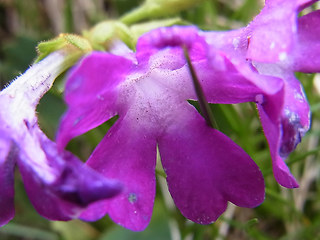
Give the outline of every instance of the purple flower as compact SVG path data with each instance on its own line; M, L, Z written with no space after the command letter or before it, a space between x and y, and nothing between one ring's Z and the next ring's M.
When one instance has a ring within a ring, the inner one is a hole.
M255 207L264 200L264 181L259 169L252 159L234 142L216 129L210 128L198 112L187 100L197 100L191 77L181 45L187 46L194 67L208 101L212 103L227 104L260 100L261 95L277 108L277 102L283 100L283 82L277 78L258 74L244 63L240 72L229 60L223 51L216 50L214 56L209 59L207 55L209 47L199 31L192 27L174 27L155 30L141 37L137 44L137 52L118 56L110 53L94 52L82 60L70 75L65 88L65 100L68 105L68 109L61 122L57 138L58 148L63 149L70 139L98 126L115 115L119 115L119 119L109 131L86 163L109 178L121 181L124 185L124 191L115 198L103 201L93 205L81 215L81 219L94 221L108 213L115 222L133 230L143 230L150 221L155 195L155 177L156 151L158 147L170 192L176 205L184 216L197 223L206 224L213 222L225 211L228 201L242 207Z
M0 93L0 180L1 184L0 193L0 226L4 225L14 217L14 167L18 166L28 195L36 210L43 216L52 220L69 220L78 216L85 207L96 201L114 196L120 191L120 185L116 181L108 180L83 164L73 155L65 151L58 153L56 144L47 138L38 126L35 111L36 106L43 95L51 86L54 80L63 70L65 56L60 52L55 52L39 63L35 64L27 71Z
M298 187L298 184L283 160L293 151L310 126L310 113L309 106L301 85L294 75L294 71L308 72L320 72L320 43L319 39L320 29L320 11L314 11L302 17L298 18L298 13L304 8L317 1L295 0L268 0L261 12L246 28L227 32L209 32L204 34L212 49L219 49L225 53L233 64L245 74L243 70L243 64L254 69L260 74L266 76L273 76L283 80L284 84L283 100L279 100L274 107L263 95L258 103L259 112L264 132L269 143L273 164L273 170L275 178L282 186L290 188ZM216 53L212 52L213 58Z

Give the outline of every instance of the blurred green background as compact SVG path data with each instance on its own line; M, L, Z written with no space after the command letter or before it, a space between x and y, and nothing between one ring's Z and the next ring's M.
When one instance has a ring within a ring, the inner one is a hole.
M250 104L226 105L212 106L220 128L224 132L247 151L261 168L266 180L266 200L262 205L254 209L238 208L231 204L225 213L213 224L205 226L195 224L185 219L175 207L166 187L165 179L158 174L157 195L151 225L143 232L135 233L114 224L107 216L99 221L92 223L83 222L76 220L68 222L50 222L38 215L27 198L19 173L16 173L16 193L15 197L16 213L14 220L0 230L0 239L7 240L23 239L56 240L145 240L170 239L175 240L208 239L252 239L309 240L320 239L320 165L319 152L320 122L320 75L315 75L296 73L303 84L312 109L312 128L294 153L288 158L287 163L300 184L300 189L286 189L279 186L273 177L268 146L264 137L254 105ZM0 87L2 88L15 77L24 72L36 57L36 46L38 42L50 39L62 32L75 33L79 34L102 20L115 19L139 5L143 1L135 0L0 0ZM205 0L196 6L169 17L179 17L204 29L213 30L235 29L247 25L263 6L263 1L253 0ZM38 107L40 126L53 140L59 119L65 108L58 85L61 79L41 101ZM114 120L111 120L94 130L73 140L67 147L84 161L104 135Z

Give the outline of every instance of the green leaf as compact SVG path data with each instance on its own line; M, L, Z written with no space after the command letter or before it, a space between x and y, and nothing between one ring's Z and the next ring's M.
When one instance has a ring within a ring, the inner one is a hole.
M40 240L44 239L49 240L59 240L59 238L57 234L53 232L51 232L36 228L12 223L8 223L8 224L0 229L0 236L3 235L19 237L14 239L29 239Z
M52 222L52 228L58 232L62 235L64 240L91 240L95 239L99 236L99 232L92 227L89 223L83 222L79 220L71 220L73 221L65 222L60 222L58 221Z

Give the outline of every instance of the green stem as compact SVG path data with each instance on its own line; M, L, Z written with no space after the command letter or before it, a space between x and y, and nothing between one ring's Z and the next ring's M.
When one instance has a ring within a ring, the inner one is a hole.
M131 25L132 24L140 21L146 18L147 17L147 13L146 9L142 6L143 7L139 7L127 13L122 17L120 19L121 22L127 25Z
M193 83L199 103L201 112L206 121L209 126L215 129L219 129L210 107L205 97L202 87L198 78L197 77L195 70L192 65L189 54L187 49L184 45L183 47L185 58L186 58L190 73L192 77Z

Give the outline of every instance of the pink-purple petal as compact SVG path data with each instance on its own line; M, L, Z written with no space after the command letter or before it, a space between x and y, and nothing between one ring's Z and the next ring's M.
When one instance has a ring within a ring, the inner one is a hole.
M57 136L57 142L60 150L74 137L84 133L98 126L112 117L118 112L117 106L118 88L119 84L125 80L126 75L132 66L132 62L125 58L110 54L98 52L92 52L89 56L85 57L77 67L73 69L65 88L65 99L69 107L68 111L63 118Z
M116 111L114 110L114 106L109 104L104 104L104 100L101 100L101 104L94 103L89 107L81 106L83 107L73 107L67 110L62 119L60 125L57 135L56 139L58 147L61 151L71 139L84 133L100 125L109 119L116 115Z
M5 131L0 131L0 185L1 183L0 190L0 226L7 224L14 216L15 211L14 208L14 170L16 159L16 153L14 152L13 141L9 137Z
M137 45L137 51L136 55L139 63L146 63L152 55L153 55L164 49L169 49L172 51L186 47L192 60L195 61L202 59L204 59L206 55L207 45L204 38L199 35L199 31L196 27L190 26L174 26L172 27L166 27L160 28L153 30L139 38ZM176 57L183 56L183 52L180 51L180 53L176 54Z
M245 60L248 46L248 42L247 34L248 30L245 28L241 28L239 29L228 31L205 31L200 34L206 39L206 42L210 45L209 50L211 51L215 51L219 50L223 52L231 61L233 58Z
M255 207L262 203L264 199L264 182L263 177L258 167L254 162L242 149L226 136L217 130L209 127L201 116L191 106L187 106L172 125L167 128L163 135L158 140L160 154L163 166L166 173L169 190L177 206L184 216L193 221L202 224L208 224L214 221L226 210L228 200L241 207Z
M290 188L299 187L295 179L286 165L284 161L290 153L294 150L301 139L308 130L310 126L310 111L309 106L299 81L292 76L282 76L286 79L282 98L280 94L277 98L271 98L264 103L258 105L259 113L264 132L269 144L273 165L273 169L275 177L279 184L285 187Z
M320 70L320 42L319 38L320 34L320 10L310 13L298 19L298 28L297 45L294 52L294 62L293 67L295 71L308 72L306 73L319 72Z
M267 96L276 94L283 88L283 82L278 78L270 76L264 76L257 73L245 63L241 61L237 61L231 62L230 59L221 52L215 49L211 49L209 52L211 61L206 61L194 62L193 64L205 93L207 100L212 103L217 103L228 104L246 102L258 102L257 96Z
M305 134L309 130L311 122L310 115L310 108L301 84L294 76L286 78L285 95L284 108L282 114L281 123L282 127L280 153L283 157L287 157L296 147L298 143L300 143L301 139Z
M84 208L93 202L112 197L120 192L121 186L118 182L106 179L101 175L89 168L83 165L81 161L71 154L67 152L58 152L56 145L43 134L40 130L36 128L31 131L39 142L34 141L33 148L20 149L18 165L29 197L36 210L43 216L52 220L69 220L77 217Z
M135 126L135 122L124 119L119 119L109 131L105 137L95 150L87 163L91 167L105 176L111 179L116 179L123 183L124 187L123 191L117 197L94 204L87 209L81 216L82 219L91 221L99 219L108 213L112 220L121 225L134 231L140 231L146 228L151 218L155 194L155 173L156 151L156 145L155 138L146 131L140 126Z
M289 169L282 158L280 157L279 152L280 139L281 127L279 121L275 121L270 118L262 105L258 105L260 120L264 129L264 133L268 141L272 160L273 173L275 178L279 184L285 187L290 188L295 188L299 186L293 175L291 174Z
M268 0L266 3L260 14L248 25L247 30L248 31L247 36L249 43L248 45L247 58L257 61L264 62L276 62L283 61L292 49L294 44L294 35L297 31L296 27L297 5L296 0Z

